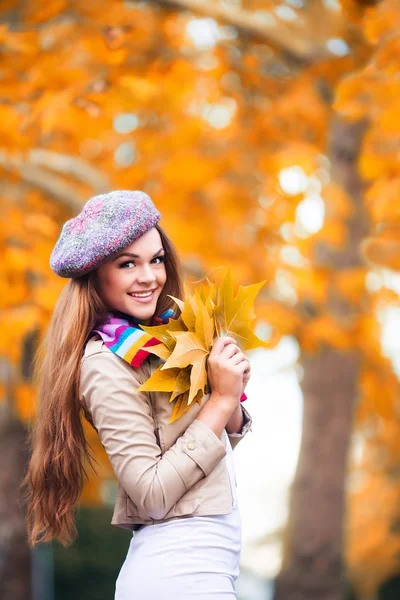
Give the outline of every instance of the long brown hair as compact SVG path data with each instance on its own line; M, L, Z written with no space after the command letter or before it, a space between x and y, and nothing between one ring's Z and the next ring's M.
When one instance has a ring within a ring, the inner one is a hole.
M31 459L22 486L26 497L28 540L31 547L40 542L46 542L56 538L66 547L76 538L74 507L80 496L87 472L84 466L88 465L94 470L95 461L85 437L81 419L83 411L79 399L80 365L85 345L92 328L107 315L107 308L97 292L94 271L84 276L69 280L58 299L43 343L36 353L34 363L34 379L38 388L38 411L30 438ZM167 278L156 307L156 317L170 307L179 314L179 310L169 294L181 299L183 293L182 272L179 257L173 245L162 228L156 224L165 252L165 263Z

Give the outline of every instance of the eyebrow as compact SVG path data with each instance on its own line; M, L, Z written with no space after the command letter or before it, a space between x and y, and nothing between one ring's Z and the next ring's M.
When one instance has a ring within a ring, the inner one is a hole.
M116 260L121 257L123 256L127 256L133 258L140 258L140 255L135 254L126 252L123 252L115 257L114 260ZM160 253L164 251L164 249L162 246L152 257L152 259L153 259L161 254Z

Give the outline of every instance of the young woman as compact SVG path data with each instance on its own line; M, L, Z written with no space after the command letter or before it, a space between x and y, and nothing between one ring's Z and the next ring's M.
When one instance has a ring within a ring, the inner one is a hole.
M85 461L93 465L81 422L81 411L97 431L118 479L118 487L112 524L134 531L130 546L116 584L116 600L158 600L162 597L177 600L226 600L236 598L234 583L238 575L241 543L241 523L237 501L232 449L250 429L252 420L240 401L250 376L250 364L231 337L217 338L209 355L207 368L210 393L203 396L201 404L194 402L182 417L168 424L173 408L169 393L136 391L164 361L141 348L144 333L138 325L166 323L180 313L170 295L182 298L181 269L176 251L158 222L161 216L149 197L140 191L117 191L91 198L76 217L66 222L52 253L50 264L56 274L70 279L58 299L36 369L39 382L39 406L32 439L32 455L25 482L28 498L28 532L31 545L56 538L66 545L75 538L74 507L80 495L85 475ZM146 346L159 342L153 338Z

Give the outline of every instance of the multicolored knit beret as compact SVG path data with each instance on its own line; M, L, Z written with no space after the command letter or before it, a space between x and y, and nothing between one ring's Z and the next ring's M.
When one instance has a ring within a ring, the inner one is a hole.
M50 257L50 267L58 276L69 278L78 277L92 271L111 256L120 251L149 230L161 219L161 215L148 195L141 191L131 191L120 190L95 196L88 200L79 214L65 223Z

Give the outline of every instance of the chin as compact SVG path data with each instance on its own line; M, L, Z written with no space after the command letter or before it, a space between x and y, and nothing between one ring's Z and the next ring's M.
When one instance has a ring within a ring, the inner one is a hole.
M140 308L135 308L135 310L130 309L129 311L128 308L125 312L129 314L135 318L142 319L146 319L150 318L154 315L156 308L156 304L153 306L146 307Z

